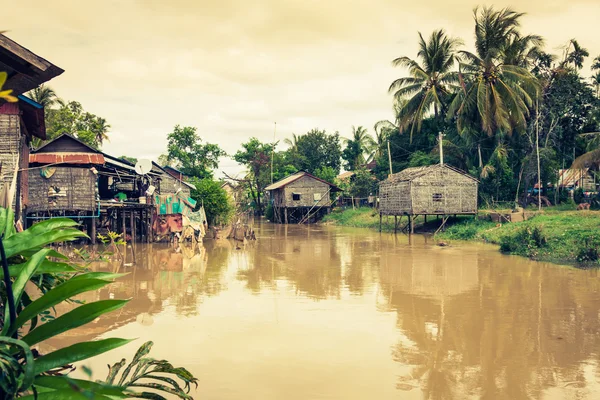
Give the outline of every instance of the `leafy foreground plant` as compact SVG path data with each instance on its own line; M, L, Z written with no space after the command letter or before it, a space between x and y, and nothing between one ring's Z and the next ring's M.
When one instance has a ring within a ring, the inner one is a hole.
M107 382L94 382L83 379L72 379L67 375L74 370L73 364L117 348L132 341L127 339L113 338L79 343L42 355L30 348L36 344L86 324L107 313L123 307L128 300L102 300L82 305L56 318L45 318L46 322L39 326L38 321L57 305L85 292L97 290L111 283L122 274L91 272L66 262L67 257L47 246L53 243L70 241L87 235L77 229L74 221L64 218L51 219L39 223L18 234L14 228L12 211L0 208L0 235L4 250L3 265L1 277L5 283L0 292L2 303L0 310L0 399L12 399L17 397L25 399L85 399L136 398L165 399L160 394L148 392L136 392L130 388L147 388L171 394L183 399L192 399L188 394L191 384L197 385L197 379L184 368L174 368L167 361L144 358L151 349L151 342L143 344L115 387L114 379L125 359L110 368ZM40 294L36 301L24 290L30 281ZM125 381L133 366L137 366L130 379ZM176 382L175 377L184 381L184 389Z

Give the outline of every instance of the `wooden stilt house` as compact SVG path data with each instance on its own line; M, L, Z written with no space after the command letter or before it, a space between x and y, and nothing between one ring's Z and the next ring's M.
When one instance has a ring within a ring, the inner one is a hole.
M437 164L432 166L409 168L390 176L379 184L380 204L379 208L380 216L408 216L409 222L408 227L413 230L413 221L416 216L421 215L425 216L430 215L442 216L444 223L449 215L473 215L477 213L478 186L478 180L464 172L445 164Z
M12 205L15 211L16 220L21 220L23 204L26 203L28 175L29 147L33 138L45 139L46 135L43 106L22 95L61 74L63 70L18 44L0 33L0 72L7 72L7 79L2 90L12 90L12 95L19 98L17 103L3 103L0 99L0 187L14 188Z
M314 176L304 171L299 171L265 188L266 191L270 192L272 205L274 210L274 222L279 223L304 223L317 220L325 214L330 212L332 203L330 199L330 193L342 191L338 187L332 184Z

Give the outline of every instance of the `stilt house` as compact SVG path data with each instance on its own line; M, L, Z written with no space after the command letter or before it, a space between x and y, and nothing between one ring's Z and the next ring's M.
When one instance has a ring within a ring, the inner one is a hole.
M7 72L7 79L2 90L12 89L12 95L18 97L19 101L15 103L3 103L0 99L0 187L14 187L14 198L13 203L16 219L22 220L22 204L26 202L28 177L29 145L34 137L45 139L46 135L43 106L22 95L61 74L63 70L28 50L0 33L0 72Z
M380 215L398 216L407 215L410 223L415 216L422 215L440 215L445 216L458 214L467 215L477 214L478 180L464 172L445 164L437 164L432 166L409 168L390 176L379 184L380 208Z
M338 187L332 184L314 176L304 171L299 171L265 188L265 190L270 192L272 205L274 210L274 222L281 223L288 223L292 222L303 223L318 219L323 215L330 212L331 206L330 193L342 191Z

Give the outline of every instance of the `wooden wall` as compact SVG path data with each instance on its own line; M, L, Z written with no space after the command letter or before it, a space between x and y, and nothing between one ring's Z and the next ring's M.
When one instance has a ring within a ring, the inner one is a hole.
M31 170L29 174L29 203L27 208L27 212L51 211L59 210L78 211L93 211L97 209L96 194L96 181L97 177L87 168L56 167L56 171L50 178L46 179L40 175L40 169ZM60 188L59 196L49 196L49 192L54 187Z
M19 114L0 114L0 160L2 167L0 178L0 189L6 185L10 188L14 172L17 165L17 154L21 158L21 153L25 138L21 135L20 118ZM16 204L16 199L13 203L13 208Z
M478 183L466 176L448 169L436 169L410 181L385 181L380 184L380 211L381 215L426 214L473 214L477 212Z
M275 202L278 207L286 207L290 208L299 207L312 207L316 204L327 206L330 203L328 191L330 186L327 184L307 176L303 176L303 177L287 185L281 189L274 191L273 190ZM293 200L293 194L295 193L300 194L300 200ZM321 199L319 200L315 200L315 194L320 195Z

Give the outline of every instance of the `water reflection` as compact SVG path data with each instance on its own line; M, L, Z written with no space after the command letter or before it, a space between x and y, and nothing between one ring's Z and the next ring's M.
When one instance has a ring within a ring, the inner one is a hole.
M303 399L309 398L504 399L527 399L600 398L598 355L600 340L600 287L597 270L582 271L503 256L492 247L471 245L439 248L434 240L331 227L262 225L256 242L238 244L225 240L206 241L201 247L173 249L167 245L137 246L137 265L128 268L116 263L96 263L94 270L131 272L117 282L84 298L88 301L112 298L132 298L131 302L119 312L101 318L78 331L44 343L42 351L104 336L137 337L155 342L156 352L193 371L203 382L197 393L199 398L237 399L244 397ZM106 356L94 361L101 368L118 356ZM135 344L122 351L134 353Z

